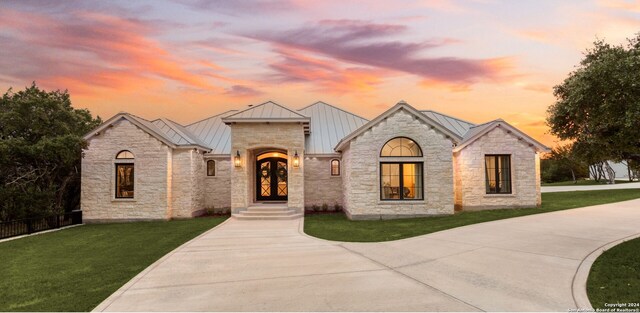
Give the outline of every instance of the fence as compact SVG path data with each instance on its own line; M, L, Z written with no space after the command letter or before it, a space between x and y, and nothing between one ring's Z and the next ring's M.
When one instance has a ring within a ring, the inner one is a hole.
M82 224L82 211L79 210L66 213L36 218L23 219L4 222L0 222L0 239L27 234L29 234L51 229L78 224Z

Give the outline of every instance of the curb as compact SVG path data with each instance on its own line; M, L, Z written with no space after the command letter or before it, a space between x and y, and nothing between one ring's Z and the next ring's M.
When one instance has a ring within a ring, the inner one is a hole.
M587 282L591 267L598 257L611 248L625 242L633 239L640 238L640 233L632 235L608 243L597 248L584 258L577 269L572 282L572 295L577 308L581 310L586 310L593 311L594 309L589 300L587 293Z

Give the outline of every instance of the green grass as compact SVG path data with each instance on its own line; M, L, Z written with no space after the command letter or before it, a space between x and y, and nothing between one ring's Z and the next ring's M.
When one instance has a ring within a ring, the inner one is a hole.
M587 283L587 291L590 302L594 308L606 308L604 303L640 303L640 238L628 241L614 247L605 252L594 262L589 275ZM637 310L640 310L640 307L626 307Z
M541 208L491 210L471 212L463 211L450 216L418 218L387 220L353 221L348 220L344 214L316 215L305 216L304 228L306 233L312 236L329 240L353 242L375 242L396 240L421 235L472 224L521 216L555 211L640 198L640 189L621 189L619 190L606 190L546 193L542 194L542 204Z
M0 311L89 311L141 271L164 255L180 245L222 222L226 218L199 218L195 219L164 222L146 222L85 225L49 233L37 235L0 243Z
M546 187L547 186L578 186L599 185L607 185L606 181L602 181L598 182L594 180L578 180L576 184L574 181L566 181L550 183L542 183L541 185ZM629 183L631 182L627 180L616 180L616 184L620 184ZM633 181L636 182L638 181Z

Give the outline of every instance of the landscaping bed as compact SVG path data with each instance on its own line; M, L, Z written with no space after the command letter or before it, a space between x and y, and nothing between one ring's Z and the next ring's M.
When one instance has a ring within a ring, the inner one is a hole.
M0 243L0 311L90 311L101 302L141 271L166 254L182 244L224 221L227 218L215 217L163 222L146 222L84 225L54 232L36 235Z
M305 233L320 238L329 240L353 242L375 242L395 240L422 235L439 231L472 224L515 217L555 211L640 198L640 189L619 189L616 190L580 191L548 193L542 193L542 206L538 208L490 210L484 211L464 211L448 216L386 220L354 221L348 220L344 214L313 215L305 217L304 227Z
M640 238L625 242L610 249L603 253L594 263L591 269L587 282L587 291L590 302L595 309L613 309L612 304L616 304L627 305L617 308L640 311Z

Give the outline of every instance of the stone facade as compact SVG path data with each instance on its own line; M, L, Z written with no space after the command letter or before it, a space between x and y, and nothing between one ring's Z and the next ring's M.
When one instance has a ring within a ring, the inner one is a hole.
M304 205L307 209L315 205L321 206L325 203L333 208L335 204L343 205L342 172L340 176L331 176L331 161L335 159L340 160L338 157L305 157L304 178L305 189L304 200Z
M456 175L455 186L455 204L458 209L467 210L475 210L505 208L529 208L541 205L540 190L540 168L539 157L535 149L522 139L500 127L496 127L456 153L454 157L454 163ZM485 158L486 154L503 154L511 156L511 170L512 194L487 194L485 184Z
M83 217L85 221L167 219L171 218L170 211L171 194L170 190L172 149L147 133L138 128L126 119L121 119L111 127L89 140L89 148L85 150L82 163L81 202ZM125 163L134 163L134 177L135 193L133 199L115 199L115 157L121 150L130 150L134 155L136 159L123 161Z
M171 167L172 177L170 186L172 186L171 191L171 217L176 218L186 218L195 216L201 213L205 206L204 197L204 176L206 175L203 156L199 151L192 149L185 149L177 150L173 151Z
M204 205L206 209L212 209L217 212L223 211L224 212L228 212L231 206L231 188L230 175L233 165L229 157L219 157L215 158L208 158L205 160L214 160L216 169L215 176L206 176L206 162L204 168L204 173L200 176L204 176L204 194L205 198Z
M411 113L402 109L397 111L359 136L351 140L349 147L343 150L343 158L344 170L347 174L343 178L344 200L345 212L353 219L372 219L409 217L452 214L454 210L453 192L452 141L443 134L434 129ZM380 161L412 161L423 162L423 168L424 200L407 200L403 201L391 200L382 201L380 195ZM413 158L380 158L380 151L386 142L398 136L408 137L418 143L423 153L423 157Z
M232 157L238 150L241 155L242 164L238 167L233 167L231 171L231 210L235 213L246 208L255 201L255 157L258 152L273 149L286 153L288 158L288 196L287 207L301 213L304 207L304 147L305 141L303 125L296 123L237 123L230 125L231 129ZM293 168L293 158L296 150L299 156L300 163L298 168Z
M89 143L82 162L82 183L81 203L85 221L138 220L188 218L198 215L209 209L217 213L227 211L236 213L256 203L256 156L264 152L278 152L285 156L288 162L287 183L288 188L287 207L301 214L305 207L341 204L350 219L381 219L454 214L454 209L471 210L503 208L535 207L541 205L539 152L547 149L501 120L482 125L481 132L454 149L453 142L460 141L459 134L451 132L403 102L374 120L353 132L337 144L340 151L305 156L305 141L310 132L308 121L257 120L227 121L229 134L226 150L215 154L196 139L185 144L177 139L164 137L150 127L148 122L122 112L85 137ZM422 164L423 200L381 200L381 162L418 162ZM485 193L485 154L506 154L511 156L512 193L496 195ZM135 198L130 199L115 199L115 163L134 163ZM422 157L380 157L383 145L395 137L408 137L420 146ZM136 157L132 160L115 160L116 155L123 150L130 150ZM331 176L331 162L334 158L340 160L341 176ZM207 176L207 160L215 160L215 176ZM190 136L177 128L165 136ZM236 151L240 152L241 166L233 165ZM297 151L300 166L293 167L294 155ZM328 150L332 150L335 144L331 141L324 141Z

